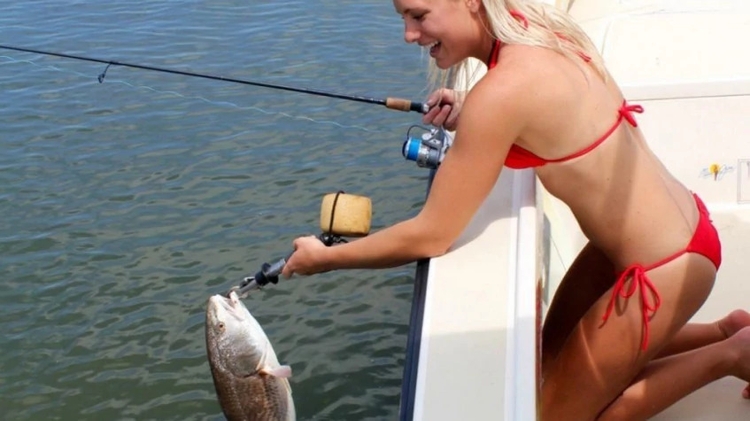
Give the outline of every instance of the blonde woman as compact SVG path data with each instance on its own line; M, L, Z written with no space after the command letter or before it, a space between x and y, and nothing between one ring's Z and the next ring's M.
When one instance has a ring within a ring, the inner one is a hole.
M636 121L642 107L627 102L588 38L567 14L537 2L516 0L393 0L396 10L404 19L406 41L427 48L436 68L448 71L435 79L459 84L450 77L471 57L484 61L489 72L464 96L461 89L439 89L427 100L431 108L423 122L457 130L453 144L434 179L428 199L419 215L349 244L327 248L313 237L298 238L284 274L310 274L337 269L390 267L446 253L490 192L503 168L533 168L546 189L569 206L589 241L563 280L550 307L543 332L542 390L541 403L543 421L645 420L696 389L723 376L734 375L750 382L750 319L750 314L739 310L714 323L702 325L687 323L708 297L721 261L721 243L702 202L667 171L649 149Z

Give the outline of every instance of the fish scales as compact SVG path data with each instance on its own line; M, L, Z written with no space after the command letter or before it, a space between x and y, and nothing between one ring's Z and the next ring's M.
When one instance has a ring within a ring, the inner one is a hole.
M206 343L208 358L216 392L222 410L229 421L241 420L246 421L294 421L296 416L289 383L287 379L291 374L291 368L279 364L277 357L264 331L233 291L229 296L215 295L209 299L206 312Z

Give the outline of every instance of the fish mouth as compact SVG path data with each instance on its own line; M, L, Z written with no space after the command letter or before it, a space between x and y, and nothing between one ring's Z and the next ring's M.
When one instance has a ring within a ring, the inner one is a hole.
M234 290L226 294L216 294L210 297L210 301L216 306L229 310L236 308L239 302L239 298Z
M227 296L229 305L233 308L236 308L240 301L239 297L235 290L233 290L229 292Z
M235 291L231 291L226 296L222 294L217 294L209 298L209 305L213 308L213 312L218 316L220 314L226 314L231 316L238 321L244 321L246 317L244 315L242 310L243 306L238 295Z

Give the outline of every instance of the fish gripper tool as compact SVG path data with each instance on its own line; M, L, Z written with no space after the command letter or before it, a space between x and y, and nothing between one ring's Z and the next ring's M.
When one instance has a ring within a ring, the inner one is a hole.
M353 236L358 237L367 235L370 229L371 215L371 200L365 197L345 194L342 190L334 194L329 194L325 196L321 205L321 213L320 226L322 233L316 237L327 246L348 242L343 236ZM233 291L237 293L239 297L244 298L252 290L260 289L269 283L277 284L280 276L287 262L294 252L273 263L264 263L259 271L252 276L245 277L238 285L229 289L227 295ZM337 213L337 204L345 209Z
M264 263L261 267L261 269L252 276L246 277L242 280L238 286L232 288L230 291L235 290L239 297L244 297L249 292L256 289L259 289L269 283L278 284L279 276L291 255L291 253L285 258L283 258L273 263Z
M273 263L264 263L259 271L252 276L245 277L237 286L231 288L229 292L235 291L239 297L244 298L246 294L253 290L260 289L270 283L277 284L280 276L287 262L292 256L293 252L281 259ZM334 244L344 243L348 241L340 236L328 233L322 233L317 238L327 246L331 246Z

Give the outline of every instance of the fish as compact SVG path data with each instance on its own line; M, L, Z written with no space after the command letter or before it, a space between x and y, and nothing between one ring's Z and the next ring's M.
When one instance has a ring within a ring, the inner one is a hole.
M206 323L205 330L207 355L216 393L222 410L228 421L295 421L296 415L291 387L288 379L293 374L289 365L281 365L265 332L235 292L231 291L226 296L219 294L209 297L206 310Z

